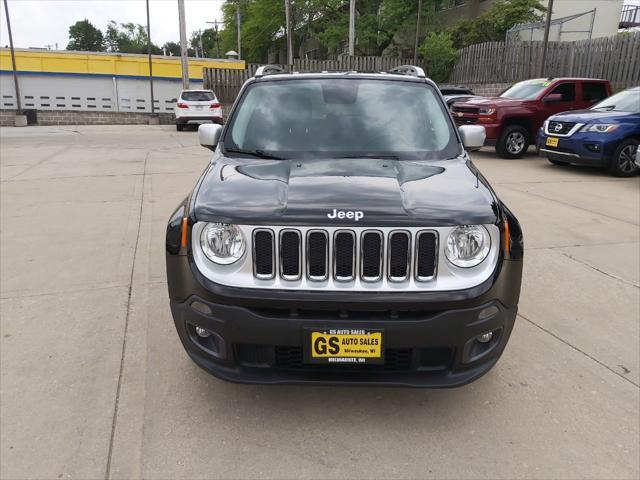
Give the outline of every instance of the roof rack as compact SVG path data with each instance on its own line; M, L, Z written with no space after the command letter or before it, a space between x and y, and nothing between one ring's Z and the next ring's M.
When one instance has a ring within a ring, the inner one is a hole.
M258 67L254 75L255 79L266 75L277 73L284 73L285 71L283 68L278 65L264 65L259 67Z
M425 72L421 67L410 65L401 65L390 70L389 73L415 76L421 78L426 78Z

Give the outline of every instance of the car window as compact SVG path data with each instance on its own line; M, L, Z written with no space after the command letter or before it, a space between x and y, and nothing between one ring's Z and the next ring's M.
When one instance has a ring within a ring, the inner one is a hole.
M550 84L550 82L546 80L529 80L527 81L519 82L509 88L498 96L505 98L529 100L536 99Z
M602 100L608 96L607 91L605 84L598 82L599 83L589 82L582 82L583 100L589 102L597 102Z
M439 99L435 89L423 83L355 78L324 78L318 79L288 80L254 83L247 90L236 109L225 134L224 145L226 149L262 150L284 158L331 156L392 156L401 159L437 159L452 158L459 154L460 148L445 106Z
M561 94L563 102L570 102L576 100L576 83L562 83L554 88L549 94Z
M187 92L183 92L181 98L185 101L209 101L214 100L214 96L212 92L208 91L189 91Z
M594 110L601 110L625 112L640 113L640 88L635 88L620 92L610 97L609 97L590 108Z

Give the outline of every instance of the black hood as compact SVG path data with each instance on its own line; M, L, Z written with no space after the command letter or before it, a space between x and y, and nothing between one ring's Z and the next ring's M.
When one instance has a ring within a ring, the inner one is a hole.
M477 173L471 163L461 159L441 161L399 161L364 158L346 159L257 160L218 157L205 174L195 197L194 210L196 220L243 224L282 225L320 225L437 226L467 224L496 223L498 214L497 199L482 176ZM362 218L356 223L353 215L349 218L327 218L334 210L346 212L363 212Z

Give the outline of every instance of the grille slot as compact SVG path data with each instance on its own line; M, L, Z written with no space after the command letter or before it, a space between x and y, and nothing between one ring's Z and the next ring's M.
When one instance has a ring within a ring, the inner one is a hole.
M394 231L390 233L388 243L388 277L390 281L403 281L407 279L409 275L410 265L410 236L408 232L404 231Z
M377 231L367 231L362 234L361 243L361 276L362 280L371 282L378 281L382 277L383 259L383 236L381 232Z
M298 280L301 276L301 238L300 233L296 230L282 230L280 236L280 274L283 279L288 280Z
M393 288L387 283L426 282L436 278L438 270L439 233L437 229L413 229L361 228L267 227L255 226L251 233L253 260L253 277L260 280L271 280L277 277L286 281L302 281L297 286L301 288L308 284L312 289L330 285L339 288L366 288L365 284L381 283L382 287Z
M307 276L310 280L321 281L328 279L328 236L325 231L317 230L312 230L307 235Z
M355 251L356 241L355 232L343 230L335 232L334 241L334 278L338 281L352 281L355 277Z
M549 121L547 129L548 133L552 134L563 135L567 135L576 124L575 122L569 122Z
M416 261L415 272L416 280L421 281L429 280L435 276L437 261L437 236L435 232L429 231L420 231L416 237Z
M274 277L275 271L275 248L274 235L271 230L254 230L253 235L254 271L254 275L258 278L263 279L270 279Z

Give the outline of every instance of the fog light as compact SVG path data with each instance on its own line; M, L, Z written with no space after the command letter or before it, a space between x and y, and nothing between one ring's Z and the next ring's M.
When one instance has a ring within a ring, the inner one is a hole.
M211 332L201 327L196 326L195 329L197 335L202 338L206 338L210 336L211 334Z
M477 337L478 342L483 343L487 343L491 340L493 336L493 332L487 332Z

